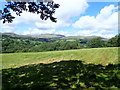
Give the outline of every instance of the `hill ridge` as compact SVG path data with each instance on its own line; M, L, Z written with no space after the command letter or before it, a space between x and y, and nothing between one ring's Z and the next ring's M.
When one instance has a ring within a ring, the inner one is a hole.
M68 39L87 39L98 38L99 37L103 39L107 39L99 36L91 35L93 36L67 36L59 34L46 34L32 35L22 35L14 33L0 33L0 35L8 35L14 37L23 37L36 38L55 38Z

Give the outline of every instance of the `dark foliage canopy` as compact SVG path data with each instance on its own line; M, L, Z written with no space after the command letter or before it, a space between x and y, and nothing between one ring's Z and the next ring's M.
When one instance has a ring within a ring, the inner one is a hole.
M13 68L3 69L2 72L2 89L5 90L17 90L15 89L24 90L120 90L120 64L111 64L104 66L100 64L96 65L92 64L86 64L83 62L76 60L71 60L67 61L63 60L64 61L50 63L48 64L43 64L43 63L27 65L17 68Z
M57 19L58 18L53 17L54 12L55 14L55 10L57 7L58 9L60 5L59 4L55 4L53 1L47 2L42 2L44 1L38 2L31 2L25 1L27 2L23 2L9 1L11 2L7 2L7 6L6 4L4 9L0 11L1 17L1 21L2 19L4 24L6 22L11 23L15 17L11 14L10 10L13 10L19 17L23 11L32 12L30 13L40 14L40 18L43 20L47 20L48 18L53 22L57 22L56 18Z

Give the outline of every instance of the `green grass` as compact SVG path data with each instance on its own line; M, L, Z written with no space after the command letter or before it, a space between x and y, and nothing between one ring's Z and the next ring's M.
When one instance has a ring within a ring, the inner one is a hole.
M34 53L20 53L2 54L3 58L2 81L2 90L17 90L15 89L24 90L74 90L120 90L120 63L118 63L120 56L118 58L118 49L120 48L114 47L112 48L104 48L84 49L73 50L57 51L42 52ZM94 65L97 64L99 65Z
M65 41L68 41L73 42L77 40L73 39L68 39Z
M58 51L53 51L43 52L27 53L14 53L6 54L2 54L2 65L3 67L1 68L6 68L23 66L25 65L39 63L50 63L59 61L64 60L80 60L86 63L90 63L97 64L107 65L111 63L113 64L118 63L118 59L119 57L120 59L120 55L118 58L118 48L117 47L114 47L110 48L101 48L85 49L70 50Z

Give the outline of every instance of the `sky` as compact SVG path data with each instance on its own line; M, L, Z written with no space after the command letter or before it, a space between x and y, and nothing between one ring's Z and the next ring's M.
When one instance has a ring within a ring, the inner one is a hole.
M57 23L55 23L49 20L49 19L45 21L40 19L40 15L35 14L27 12L24 12L20 15L22 16L17 16L12 10L11 12L16 18L14 19L12 23L7 23L3 24L0 20L0 25L1 27L0 32L3 33L14 33L24 35L29 35L50 34L59 34L67 36L90 36L94 35L95 36L99 36L107 38L109 38L113 37L118 34L118 2L93 2L85 0L54 0L54 2L60 4L60 6L56 11L54 15L54 17L57 17ZM0 8L3 8L5 3L3 2L1 2Z

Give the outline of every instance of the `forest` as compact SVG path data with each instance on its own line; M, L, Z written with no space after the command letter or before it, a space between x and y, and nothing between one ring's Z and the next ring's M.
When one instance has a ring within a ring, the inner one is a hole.
M69 39L53 38L42 38L20 37L14 36L14 37L11 35L4 35L3 33L0 43L2 43L2 53L8 53L25 52L38 52L49 51L66 50L77 49L88 48L92 48L109 47L120 47L120 34L115 36L116 37L111 38L107 40L105 40L101 37L97 37L89 39L83 38L85 39L77 39L75 38L71 40Z

